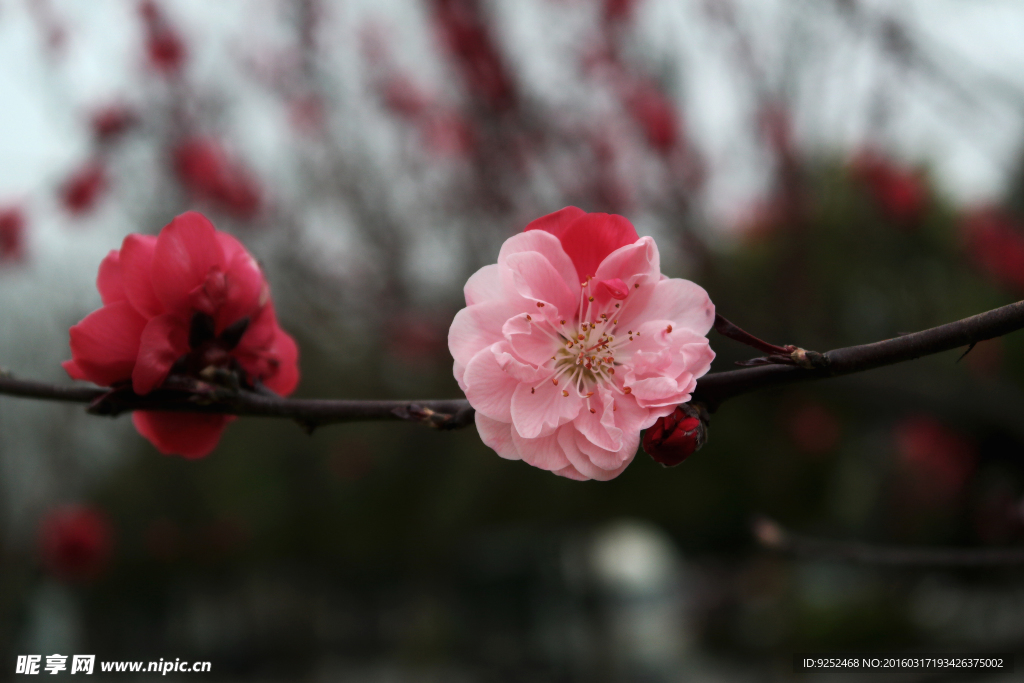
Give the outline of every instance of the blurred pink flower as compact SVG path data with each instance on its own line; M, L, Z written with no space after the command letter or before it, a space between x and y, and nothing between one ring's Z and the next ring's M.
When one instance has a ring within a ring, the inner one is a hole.
M93 508L79 505L67 505L50 510L41 520L38 540L40 556L45 569L58 579L75 582L87 581L97 578L109 562L113 547L113 536L110 524L105 515Z
M125 238L120 251L111 251L100 266L97 283L104 305L69 330L72 359L62 364L71 377L106 386L129 386L140 396L159 388L171 372L213 382L221 373L231 373L249 387L259 382L281 395L291 394L298 381L298 350L292 338L279 327L268 286L256 261L234 237L218 231L203 215L191 211L175 218L157 237L134 234ZM136 411L132 417L137 430L165 454L177 453L190 458L204 457L215 447L231 415Z
M22 210L17 206L0 207L0 262L7 261L21 261L24 257L24 241L25 219Z
M657 247L650 237L639 238L632 225L623 216L586 213L572 206L531 222L524 232L505 241L495 265L483 267L465 285L466 307L456 315L449 332L449 348L454 357L454 375L476 412L476 423L482 440L504 458L523 460L532 465L573 479L611 480L624 470L636 453L642 431L689 399L698 378L707 372L714 355L705 336L714 319L714 307L704 290L690 281L663 277Z
M246 168L230 159L220 143L210 138L190 137L181 142L174 151L174 167L180 181L195 198L242 219L252 218L259 210L261 203L261 187Z

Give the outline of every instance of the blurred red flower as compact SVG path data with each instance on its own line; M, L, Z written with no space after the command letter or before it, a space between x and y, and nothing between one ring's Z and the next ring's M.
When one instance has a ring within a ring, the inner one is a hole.
M152 0L144 0L139 6L141 16L145 24L147 56L151 65L158 70L168 74L176 74L182 69L186 56L186 48L183 40L175 29L169 24L164 13L157 3Z
M674 105L656 85L650 82L644 82L635 85L626 96L626 107L630 115L643 131L649 145L659 153L666 154L674 149L680 141L680 135L677 112Z
M21 261L24 257L24 241L25 219L22 210L17 207L9 206L0 208L0 262L7 261Z
M199 137L190 137L181 142L173 152L174 168L179 180L194 197L241 219L252 218L259 210L261 203L261 187L247 169L230 159L222 145L214 139Z
M434 16L442 40L455 60L470 93L495 110L507 110L515 107L516 97L512 80L505 67L485 21L479 0L433 0Z
M59 192L62 203L67 210L74 215L81 215L91 212L95 207L98 201L108 188L109 184L105 167L99 160L91 160L70 175L61 186Z
M111 141L119 137L138 122L134 111L124 105L114 104L96 110L91 117L91 126L95 139L101 143Z
M92 580L101 574L111 557L113 546L113 536L111 526L104 514L94 508L78 505L67 505L50 510L41 521L38 540L41 559L44 567L48 572L60 580L77 582Z
M948 498L959 492L975 468L976 451L972 442L947 427L936 418L926 415L918 415L903 419L894 427L894 436L897 450L904 463L911 469L914 474L928 484L928 488L937 498Z
M877 205L888 218L905 226L912 227L921 220L927 207L927 189L919 174L896 163L884 155L873 150L864 150L855 156L852 166L853 176L867 187Z
M1024 292L1024 230L1019 222L1005 211L997 207L982 207L969 212L962 221L961 228L971 256L977 265L999 284L1016 293Z
M788 433L798 450L809 455L821 455L826 454L835 449L840 440L841 430L839 421L833 413L824 406L818 403L808 403L788 411Z
M230 381L229 377L250 388L258 382L281 395L291 394L298 381L298 350L292 338L279 327L266 280L256 261L234 237L218 231L203 215L191 211L175 218L157 237L133 234L126 237L120 250L111 251L100 266L97 283L104 305L69 330L72 359L62 364L71 377L106 386L129 387L142 396L161 386L171 372L205 382ZM227 415L136 411L132 417L137 430L163 453L199 458L212 451L232 417Z

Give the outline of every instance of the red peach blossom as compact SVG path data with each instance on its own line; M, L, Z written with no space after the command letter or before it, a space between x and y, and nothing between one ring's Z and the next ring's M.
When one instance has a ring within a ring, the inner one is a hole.
M230 373L252 387L257 381L281 395L291 394L298 381L297 348L291 337L280 328L261 268L238 240L218 230L203 215L190 211L175 218L157 237L134 234L126 237L120 250L111 251L100 266L97 284L104 306L70 329L72 359L63 364L70 376L106 386L129 386L141 396L161 386L171 371L210 382L221 373ZM165 454L177 453L190 458L203 457L214 448L231 417L222 415L137 411L132 416L137 430Z
M658 249L650 237L640 238L631 224L622 216L586 213L572 206L536 220L503 244L497 264L483 267L465 284L466 307L456 315L449 332L449 348L454 358L454 375L475 410L477 428L484 443L506 459L518 459L568 478L607 480L618 476L634 458L643 431L690 399L698 378L707 372L714 355L705 336L714 321L714 307L705 291L694 283L661 275Z
M1024 231L1018 221L1006 212L996 207L983 207L970 212L963 221L962 227L972 259L994 280L1001 285L1015 292L1024 292Z
M167 74L175 74L179 72L184 63L186 56L186 51L183 39L168 21L161 8L152 0L145 0L140 5L140 13L145 24L146 36L146 49L150 64L156 69Z
M74 215L82 215L90 212L95 208L96 204L108 187L108 182L105 168L100 161L90 161L71 175L63 184L60 189L61 200L65 208Z
M479 0L433 0L434 14L441 37L456 63L471 94L495 110L501 111L513 108L516 102L516 95L511 78L496 47L483 15Z
M630 115L643 131L650 146L659 153L666 154L676 147L679 141L678 117L674 104L653 83L642 83L633 87L626 98L626 107Z
M112 532L109 521L101 512L88 507L77 505L68 505L51 510L41 521L38 540L41 559L46 570L59 579L67 581L87 581L97 577L109 561L113 546Z
M24 257L24 238L25 220L23 212L17 207L5 207L0 209L0 262L9 261L21 261Z
M90 123L94 136L98 142L108 142L116 139L137 123L136 113L124 105L113 104L99 109L92 114Z
M174 149L174 167L180 181L195 198L206 202L239 218L251 218L258 212L261 202L261 190L256 180L244 167L230 159L221 144L209 138L192 137L185 140Z
M927 205L927 189L918 174L897 164L879 153L869 150L859 153L853 162L853 175L865 184L876 203L887 217L903 225L912 226L922 218Z

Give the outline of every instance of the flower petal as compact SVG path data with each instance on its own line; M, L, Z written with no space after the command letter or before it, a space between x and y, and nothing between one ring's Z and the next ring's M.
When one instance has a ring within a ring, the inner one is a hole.
M507 259L513 254L535 252L541 254L552 266L569 288L572 294L573 300L579 295L579 285L582 281L577 275L575 266L558 238L542 230L534 230L515 235L507 240L502 246L498 258L498 265L505 265ZM506 294L511 293L506 290Z
M226 287L225 298L217 313L216 330L218 334L230 325L245 317L252 317L269 297L269 289L263 274L257 262L239 241L229 234L217 231L216 237L224 252L226 265Z
M118 301L96 310L70 329L70 344L74 363L80 373L76 379L86 379L100 385L109 386L131 377L138 353L141 334L147 322L127 301Z
M130 301L137 311L148 318L164 313L164 306L157 297L153 287L152 277L157 240L155 236L131 234L124 239L120 253L120 262L121 278L126 298Z
M531 315L542 316L550 320L556 321L561 317L569 317L578 304L578 287L573 290L547 258L539 252L522 252L508 255L500 265L503 280L506 284L506 290L514 291L527 301Z
M226 267L224 252L212 223L204 216L196 212L186 212L173 219L161 232L157 239L152 268L152 284L157 297L167 311L186 315L190 313L193 292L204 285L212 269Z
M120 260L120 254L118 250L111 250L100 264L96 285L104 305L127 299L122 280Z
M547 436L530 439L520 436L515 429L511 429L511 436L513 444L524 462L541 469L552 471L558 471L571 466L558 442L557 433L552 433Z
M133 390L140 395L144 395L163 384L173 364L189 350L187 324L175 315L163 314L149 320L141 335L138 356L132 375Z
M480 351L467 365L464 380L466 385L465 394L477 412L498 421L512 423L511 404L513 393L519 384L516 380L502 370L495 356L497 345Z
M558 427L576 418L581 409L582 401L575 388L565 382L556 385L550 380L543 380L535 388L527 384L517 384L511 398L511 420L515 429L523 438L532 439L550 434ZM563 395L564 390L568 395Z
M531 222L524 228L524 232L536 230L542 230L559 238L577 218L583 216L587 213L574 206L567 206L567 207L539 218Z
M691 281L675 278L658 281L654 288L654 292L642 315L643 320L667 320L672 322L674 326L689 330L701 336L706 335L713 325L715 317L715 307L705 290Z
M502 327L506 321L522 311L517 310L504 300L495 300L468 306L457 313L450 328L448 338L449 349L456 363L456 378L464 392L464 380L459 371L465 372L465 368L476 354L495 343L503 340Z
M217 445L224 429L234 417L225 415L185 413L154 411L135 411L132 416L133 423L140 434L148 440L164 455L179 455L191 459L201 458L209 454Z
M627 219L619 215L599 213L590 213L576 218L559 237L563 248L573 262L580 282L596 275L599 267L608 255L621 247L635 243L639 238L634 227Z
M500 267L496 264L491 264L481 268L469 278L464 288L464 294L467 306L502 298L504 294L500 274Z
M512 427L510 423L494 420L477 411L474 415L478 432L483 443L495 451L500 457L510 460L517 460L521 459L512 439Z

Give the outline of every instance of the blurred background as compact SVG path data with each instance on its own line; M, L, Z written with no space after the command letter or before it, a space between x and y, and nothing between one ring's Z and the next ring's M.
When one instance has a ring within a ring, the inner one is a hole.
M459 396L445 339L466 279L530 220L565 205L623 214L660 245L665 273L701 283L724 316L766 340L820 350L890 337L1007 304L1024 294L1024 6L1009 0L289 0L0 0L0 366L26 378L66 382L67 329L100 304L94 283L99 261L130 232L155 233L178 212L198 208L245 243L268 272L282 325L300 342L303 397L438 398ZM665 470L643 454L612 483L577 483L495 456L471 429L445 434L406 424L333 425L308 436L291 423L242 418L201 462L161 456L123 420L88 417L80 407L0 397L0 653L7 668L18 654L93 653L101 660L209 659L211 680L609 682L790 680L794 651L1024 650L1024 583L1019 570L876 569L768 554L751 540L750 519L762 513L811 536L886 544L976 547L1018 545L1024 537L1024 335L980 343L961 363L956 351L872 373L734 399L713 416L708 446L677 469ZM712 334L716 371L757 353Z

